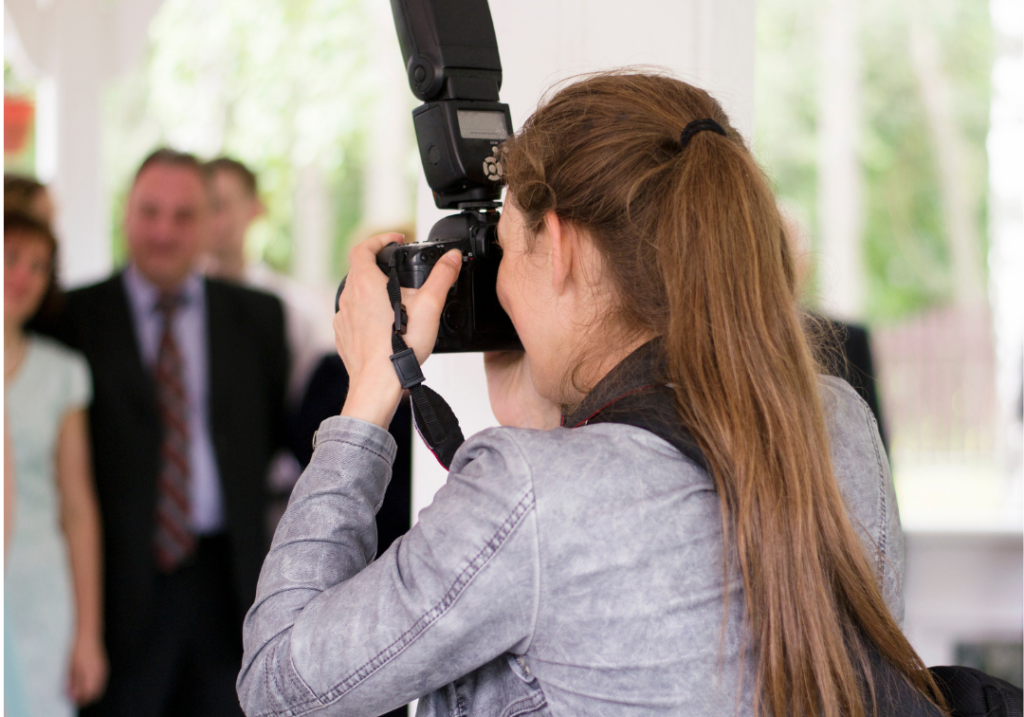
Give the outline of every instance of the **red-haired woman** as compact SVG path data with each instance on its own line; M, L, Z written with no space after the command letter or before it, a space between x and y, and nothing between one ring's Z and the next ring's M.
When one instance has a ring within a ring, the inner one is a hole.
M4 211L4 331L5 408L14 457L13 466L17 484L13 534L7 555L4 602L6 626L24 684L19 686L28 715L73 716L76 706L94 701L105 689L107 662L102 636L102 588L99 511L92 481L86 410L91 395L91 378L84 358L51 340L25 331L25 324L56 301L55 268L56 241L48 226L27 215Z
M889 472L874 421L864 402L841 380L820 377L799 320L793 265L777 206L761 170L719 106L706 92L662 75L613 73L586 78L555 93L501 149L509 194L498 230L503 253L496 288L526 351L486 357L491 407L503 426L471 437L455 455L447 482L410 532L374 560L373 514L386 488L394 445L385 429L403 393L390 362L393 313L374 255L393 237L378 237L357 246L335 324L338 348L352 380L342 415L321 424L313 457L278 528L245 629L245 655L238 693L250 715L378 714L419 696L420 715L747 715L853 717L877 713L940 715L935 685L901 632L902 537ZM422 362L432 349L446 292L460 269L457 251L440 260L422 289L406 292L410 345Z

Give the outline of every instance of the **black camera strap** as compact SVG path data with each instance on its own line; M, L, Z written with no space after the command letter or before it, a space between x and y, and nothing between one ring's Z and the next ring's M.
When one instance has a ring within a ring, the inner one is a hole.
M392 259L388 273L388 296L394 311L394 320L392 343L394 354L390 357L403 388L410 391L415 426L419 434L441 465L448 470L455 453L465 440L459 423L450 407L442 397L423 383L425 379L413 350L407 345L402 336L405 332L408 319L405 308L401 301L400 286L396 266Z

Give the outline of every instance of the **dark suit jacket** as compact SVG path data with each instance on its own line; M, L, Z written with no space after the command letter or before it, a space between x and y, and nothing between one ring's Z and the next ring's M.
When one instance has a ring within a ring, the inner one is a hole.
M142 363L122 276L118 274L104 282L68 293L65 310L54 333L86 355L92 371L94 397L90 412L95 478L102 516L105 553L106 640L112 663L131 659L141 647L151 616L156 573L153 550L159 457L162 429L152 377ZM265 524L267 465L274 451L285 443L284 398L288 365L282 306L274 296L213 280L206 280L206 295L211 433L220 479L227 531L232 548L234 586L241 616L254 601L257 579L267 547Z
M289 439L292 452L304 470L309 463L313 454L312 439L322 421L341 412L348 390L349 378L341 358L335 353L323 357L311 377L299 410L291 422ZM413 424L410 402L407 398L399 406L388 429L397 443L397 452L392 467L392 475L383 502L376 515L378 539L377 554L383 554L394 540L408 532L411 526L411 479Z
M818 359L830 374L845 379L865 401L875 416L884 447L888 450L887 436L878 396L876 376L868 331L864 327L817 314L806 314L816 343Z

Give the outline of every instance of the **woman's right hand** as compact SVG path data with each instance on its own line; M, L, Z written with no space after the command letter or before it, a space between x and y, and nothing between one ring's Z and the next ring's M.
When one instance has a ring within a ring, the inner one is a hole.
M528 356L522 351L485 352L484 357L489 397L493 413L501 425L515 427L545 430L559 426L561 422L561 406L538 394L531 379Z
M393 351L391 338L395 315L387 294L388 278L376 264L376 255L389 243L403 239L399 234L383 234L371 238L355 246L350 255L350 269L334 320L336 346L349 375L349 389L341 415L363 419L387 429L402 397L402 389L390 358ZM437 261L424 284L418 289L402 289L402 300L408 315L408 330L404 339L422 365L434 347L445 298L461 269L461 254L456 250L450 250Z
M69 667L67 691L72 700L79 706L84 706L93 702L102 696L106 686L109 672L109 665L102 639L97 635L78 635L74 642Z

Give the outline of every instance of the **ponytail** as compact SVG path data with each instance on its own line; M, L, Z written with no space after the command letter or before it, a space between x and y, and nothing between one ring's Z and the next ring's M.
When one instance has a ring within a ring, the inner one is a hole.
M721 505L726 551L726 573L738 570L743 580L749 638L757 655L755 713L783 717L862 717L875 712L872 664L886 664L939 706L945 705L936 685L888 611L860 539L850 521L831 464L828 435L815 364L798 316L795 272L778 209L763 174L718 104L705 92L663 76L610 73L593 76L565 88L549 99L502 150L509 192L535 232L548 210L590 234L601 253L621 303L610 322L664 338L668 384L674 386L680 418L705 453ZM684 145L678 140L685 125L709 118L726 130L693 133Z

